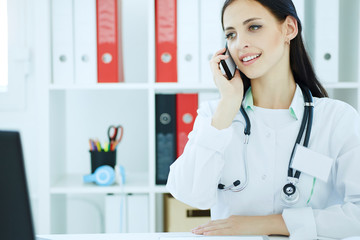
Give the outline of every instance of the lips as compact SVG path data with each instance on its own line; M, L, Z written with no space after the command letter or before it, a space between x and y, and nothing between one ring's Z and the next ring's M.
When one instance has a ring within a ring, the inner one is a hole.
M255 55L249 56L243 58L242 61L245 62L251 61L251 60L259 57L261 55L259 54Z
M245 65L249 65L255 62L261 55L261 52L260 54L256 53L249 53L247 54L241 55L240 57L240 61Z

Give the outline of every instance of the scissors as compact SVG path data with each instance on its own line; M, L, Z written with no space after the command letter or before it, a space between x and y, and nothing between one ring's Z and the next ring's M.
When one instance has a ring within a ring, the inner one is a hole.
M110 146L110 151L114 151L116 147L120 142L122 140L124 129L121 125L116 126L112 125L110 125L108 129L108 135ZM119 135L119 137L117 140L117 136ZM119 133L120 131L120 135Z

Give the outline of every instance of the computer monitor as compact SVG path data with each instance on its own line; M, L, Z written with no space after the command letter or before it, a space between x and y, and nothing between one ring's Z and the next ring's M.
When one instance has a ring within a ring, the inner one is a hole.
M20 137L20 133L13 131L0 131L0 240L34 240L35 238L28 191L26 179L23 155Z

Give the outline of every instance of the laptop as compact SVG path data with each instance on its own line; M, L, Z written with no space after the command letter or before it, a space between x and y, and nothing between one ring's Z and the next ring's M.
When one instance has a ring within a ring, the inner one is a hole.
M0 131L0 194L1 192L0 201L0 240L36 240L34 231L27 185L21 141L19 132L13 131Z

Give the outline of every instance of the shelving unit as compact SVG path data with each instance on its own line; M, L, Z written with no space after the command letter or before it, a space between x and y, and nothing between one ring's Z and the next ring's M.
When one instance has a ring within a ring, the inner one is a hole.
M155 93L210 93L217 94L217 90L214 84L197 82L193 84L169 83L155 83L155 44L154 1L142 1L134 9L127 9L128 12L135 11L139 8L145 8L147 13L137 24L146 26L147 35L142 35L143 39L137 39L135 44L131 42L133 36L124 35L125 83L93 84L85 85L73 84L59 85L50 81L38 91L42 98L43 119L41 123L45 126L41 133L45 137L43 148L50 149L48 153L45 151L40 163L49 169L49 173L41 173L42 185L41 183L39 223L41 227L40 232L45 233L67 233L66 222L71 196L78 196L83 199L89 199L97 204L99 210L104 211L104 197L108 194L147 194L148 200L149 232L163 231L162 194L167 192L165 186L156 186L155 181ZM117 161L126 168L127 183L123 186L116 185L108 187L100 187L82 182L82 176L90 172L90 158L88 150L88 139L98 137L101 142L105 142L107 127L111 124L120 124L124 126L124 137L117 150ZM350 29L346 22L340 21L340 27L353 30L349 32L341 30L340 53L343 45L347 43L350 36L355 37L350 42L354 47L345 46L348 54L354 48L356 53L351 58L353 68L346 77L335 83L324 83L325 88L329 91L330 96L346 101L360 111L360 75L358 71L360 67L359 54L360 26L358 16L356 21L352 21ZM342 0L341 8L354 9L351 13L360 13L359 1L351 0L346 3ZM141 63L145 63L143 77L138 78L136 74L143 70L138 67L136 56L142 56ZM146 53L137 52L135 47L139 44L146 44ZM340 62L339 69L340 74L345 72L348 64ZM124 0L124 8L131 6L130 0ZM304 21L306 29L311 28L311 22ZM311 5L312 0L305 0L305 6ZM312 42L311 30L306 41ZM342 61L346 56L340 55Z
M135 3L129 0L123 0L123 46L125 79L125 83L87 84L78 84L76 78L73 84L50 83L47 90L49 109L48 115L50 159L47 163L50 169L49 182L49 188L46 192L49 209L42 214L44 219L49 219L50 223L44 231L55 233L61 233L68 232L69 227L66 223L70 216L66 216L69 208L74 209L71 205L71 199L76 195L76 201L82 199L93 202L104 213L104 199L107 194L147 194L148 200L149 232L162 231L162 194L167 192L165 186L156 186L155 181L155 94L160 93L187 93L216 92L215 84L207 83L186 84L174 83L155 83L155 12L154 1L143 1ZM100 187L93 184L83 184L82 176L90 172L90 158L88 150L88 139L98 137L101 142L105 142L107 127L111 124L120 124L124 126L124 137L117 150L117 161L125 167L127 181L124 186L115 185L108 187ZM95 224L88 220L90 225ZM136 15L137 21L133 21ZM81 215L80 212L73 215Z

